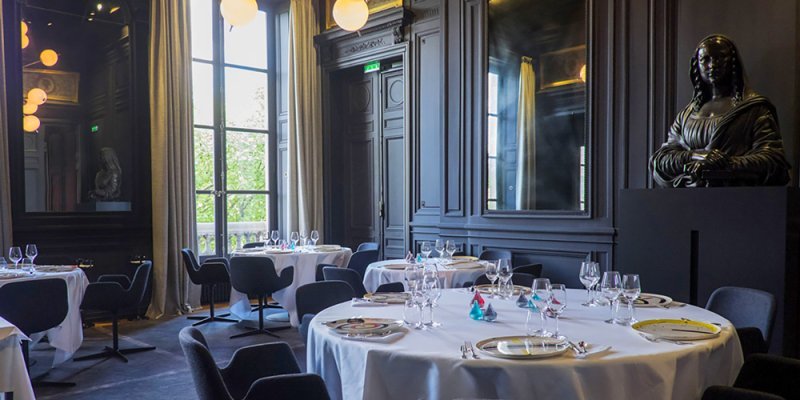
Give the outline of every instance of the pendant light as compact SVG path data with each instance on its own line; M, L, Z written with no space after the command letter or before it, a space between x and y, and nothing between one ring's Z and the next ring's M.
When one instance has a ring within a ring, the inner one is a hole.
M23 119L23 130L27 132L34 132L38 130L40 126L41 122L40 122L39 118L33 115L26 115Z
M364 27L368 19L369 13L369 9L365 0L336 0L333 6L332 13L334 21L336 22L338 26L347 31L356 31Z
M251 22L256 18L258 11L258 6L255 0L222 0L220 7L221 13L227 23L235 27L240 27L246 25Z

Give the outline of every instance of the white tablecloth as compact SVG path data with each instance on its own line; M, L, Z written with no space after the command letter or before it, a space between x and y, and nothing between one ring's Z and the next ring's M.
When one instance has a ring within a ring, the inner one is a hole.
M68 312L66 318L60 325L41 334L32 335L32 340L37 341L46 334L50 345L56 349L54 356L53 365L61 363L71 358L74 353L81 347L83 335L80 307L89 280L81 269L77 268L71 272L43 273L38 272L33 275L21 278L0 280L0 286L13 282L17 282L25 280L48 279L56 278L64 280L67 284L68 298Z
M462 288L445 291L435 315L443 323L442 327L425 331L413 330L393 343L374 343L342 339L320 323L329 320L359 316L402 318L402 306L353 308L350 302L337 305L317 314L310 328L307 346L307 372L321 374L333 399L451 399L455 398L484 399L673 399L678 400L699 399L704 389L711 385L732 385L743 362L739 341L730 323L714 313L695 307L637 309L638 320L658 318L688 318L723 324L723 330L719 337L683 346L667 342L653 343L646 340L630 327L603 323L609 313L608 307L592 308L580 306L587 296L583 290L568 290L568 307L561 318L560 333L575 341L584 340L592 346L611 345L611 351L583 359L576 359L571 351L555 358L523 361L499 359L483 354L480 360L462 360L459 346L466 340L476 342L491 337L525 334L526 311L516 307L512 300L491 300L500 317L493 323L468 319L469 301L473 295ZM548 329L555 327L550 319ZM540 319L532 321L538 326Z
M25 335L14 326L0 316L0 392L13 392L15 400L30 400L35 399L20 345L20 340L30 340Z
M266 257L272 259L278 274L285 268L289 266L294 266L294 277L291 285L271 295L288 312L291 325L295 327L300 326L296 315L295 298L296 289L301 286L316 281L316 265L321 264L332 264L342 267L346 267L352 254L349 248L343 247L340 251L326 252L303 251L287 254L279 254L264 252L258 252L234 253L233 256ZM251 312L249 300L245 294L232 289L230 299L230 313L241 319L247 318Z
M399 264L405 263L405 260L387 260L371 263L367 269L364 278L364 286L368 292L375 292L380 285L392 282L403 282L406 286L404 273L404 269L388 269L383 267L384 265ZM461 288L465 282L473 282L476 278L484 273L484 268L479 268L465 269L445 267L439 267L440 276L444 279L444 284L446 288Z

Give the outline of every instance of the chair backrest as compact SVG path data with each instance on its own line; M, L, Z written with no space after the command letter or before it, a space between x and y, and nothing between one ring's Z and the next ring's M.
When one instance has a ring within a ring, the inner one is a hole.
M134 305L139 304L143 300L149 283L152 267L152 261L143 261L137 269L131 282L131 285L127 292L129 299L125 302L130 305Z
M379 244L375 242L364 242L358 245L356 252L357 251L358 252L370 250L374 250L378 251L379 249Z
M491 260L508 259L510 264L512 258L512 253L507 250L485 250L480 253L479 260Z
M247 243L242 246L243 249L247 249L256 248L265 247L266 243L262 241L258 241L260 242L253 242Z
M267 399L292 399L315 400L329 400L330 398L324 382L320 376L315 374L301 373L296 374L287 374L259 379L247 395L244 400Z
M337 265L333 264L318 264L316 267L315 277L315 281L318 282L325 281L324 275L323 272L323 268L328 267L338 267Z
M7 283L0 287L0 316L21 330L24 334L29 335L56 327L65 319L68 311L68 293L65 279L38 279Z
M334 267L326 267L322 269L326 281L344 281L353 289L354 297L362 297L367 293L360 276L356 271L349 269Z
M515 267L513 269L514 274L523 273L532 275L536 278L540 278L542 273L543 265L541 264L528 264Z
M282 270L280 276L276 272L272 259L266 257L244 256L232 257L230 261L230 278L232 287L238 291L253 296L265 296L273 293L290 285L293 281L294 267L287 267Z
M348 301L354 297L354 292L351 285L346 282L333 280L332 281L314 282L299 287L296 291L296 307L298 320L301 320L304 315L309 314L316 314L329 307L343 302Z
M216 363L209 350L205 339L202 334L197 328L191 327L185 327L180 331L179 336L180 344L185 355L193 378L198 397L201 400L233 399L228 391Z
M533 275L526 273L519 272L521 273L514 272L511 279L513 284L516 285L531 288L534 280L536 277Z
M196 256L194 252L189 248L185 248L181 250L182 258L188 274L190 278L190 280L197 285L200 279L199 274L200 266Z
M718 314L729 320L736 328L753 327L758 328L762 333L765 341L769 346L771 335L771 331L775 316L776 304L774 296L770 293L752 288L732 287L719 287L710 296L706 306L708 310Z
M363 279L367 268L370 264L376 262L378 259L378 250L365 250L363 251L358 251L352 255L348 264L347 268L356 271L360 276Z

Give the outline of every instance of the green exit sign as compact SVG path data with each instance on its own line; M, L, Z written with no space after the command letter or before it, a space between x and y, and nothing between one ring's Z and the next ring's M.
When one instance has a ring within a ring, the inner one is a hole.
M380 69L380 65L381 67L380 61L374 61L368 63L364 65L364 73L368 73L381 70Z
M95 125L97 124L90 126L91 133L97 133L99 130L99 125Z

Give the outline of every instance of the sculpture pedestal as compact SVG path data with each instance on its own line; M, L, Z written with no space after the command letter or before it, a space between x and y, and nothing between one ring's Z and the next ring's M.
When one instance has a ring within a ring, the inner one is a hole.
M126 212L131 211L131 202L123 201L90 201L92 202L83 203L79 206L82 211L113 212Z
M712 291L721 286L740 286L765 290L775 295L777 302L776 320L773 330L771 351L792 356L798 355L798 323L800 276L797 271L800 264L800 189L785 187L729 187L723 188L655 189L633 189L620 191L618 235L617 269L623 272L639 273L643 291L664 294L681 301L704 307Z

